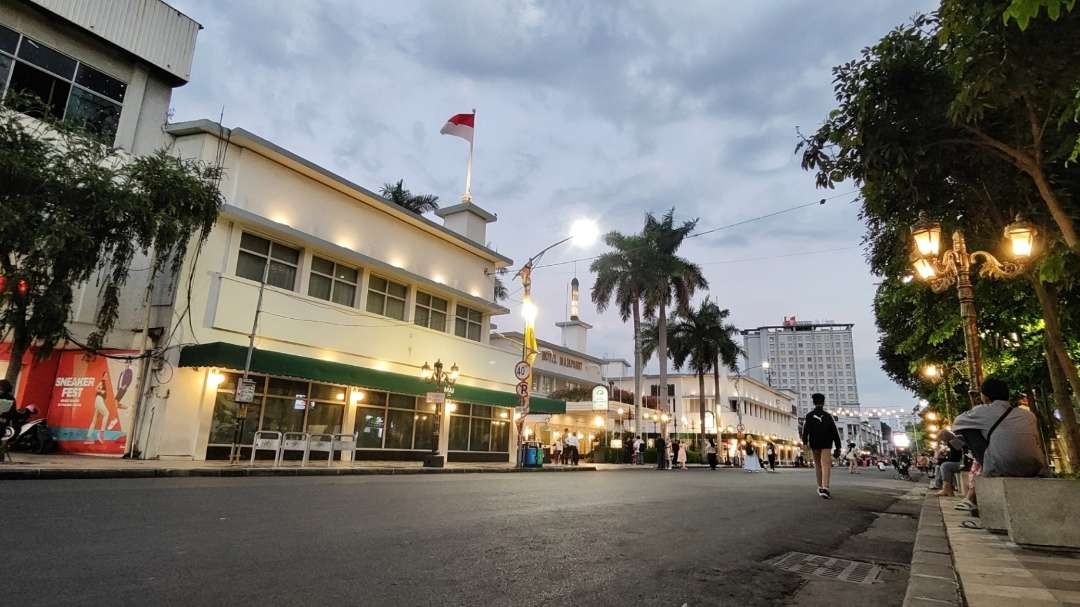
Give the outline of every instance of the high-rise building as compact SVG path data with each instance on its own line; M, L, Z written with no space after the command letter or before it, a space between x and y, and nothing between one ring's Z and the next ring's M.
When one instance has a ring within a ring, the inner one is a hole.
M774 387L793 391L798 394L797 405L800 418L813 407L811 395L818 392L824 395L829 406L858 406L859 401L852 336L853 324L828 321L799 321L794 317L786 317L781 325L760 327L742 331L749 375Z

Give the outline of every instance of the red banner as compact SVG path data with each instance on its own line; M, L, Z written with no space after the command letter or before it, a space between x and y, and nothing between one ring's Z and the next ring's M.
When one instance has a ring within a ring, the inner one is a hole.
M131 361L100 356L87 357L84 351L66 351L61 354L54 381L48 413L47 422L62 451L76 453L121 456L125 451L134 403L136 397L133 383L135 372ZM136 352L110 351L108 355L128 355Z

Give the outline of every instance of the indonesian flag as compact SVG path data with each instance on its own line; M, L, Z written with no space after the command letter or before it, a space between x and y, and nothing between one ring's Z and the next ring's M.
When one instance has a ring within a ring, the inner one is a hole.
M464 139L472 143L473 141L475 114L457 114L449 119L439 132L442 134L456 136Z

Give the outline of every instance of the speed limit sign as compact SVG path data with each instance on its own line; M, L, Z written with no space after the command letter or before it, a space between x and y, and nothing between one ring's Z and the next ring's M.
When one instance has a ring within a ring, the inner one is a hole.
M531 372L531 367L527 361L521 360L515 364L514 371L516 378L523 381L527 379Z

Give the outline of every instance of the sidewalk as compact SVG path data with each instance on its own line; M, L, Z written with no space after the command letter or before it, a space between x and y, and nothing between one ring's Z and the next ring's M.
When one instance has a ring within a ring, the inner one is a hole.
M912 561L912 569L904 606L940 606L965 604L971 607L1035 607L1065 605L1080 606L1080 554L1031 550L1012 544L1006 535L996 535L982 529L970 529L960 526L966 520L979 520L953 508L960 498L938 498L930 494L925 500Z
M13 462L0 464L0 480L67 479L105 479L171 477L304 476L419 474L572 472L596 471L598 467L593 465L565 466L546 465L542 468L517 468L508 463L480 463L450 462L443 468L424 468L421 462L409 461L377 461L335 462L329 465L324 461L309 461L305 467L297 461L287 461L276 467L269 461L256 461L252 466L247 459L235 466L222 461L156 460L138 460L72 455L36 455L15 453Z

